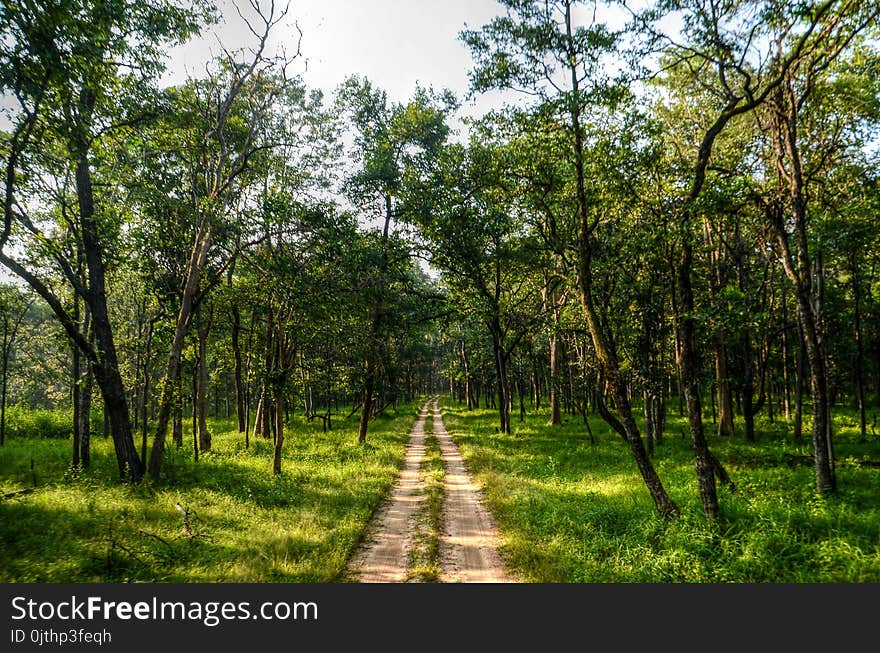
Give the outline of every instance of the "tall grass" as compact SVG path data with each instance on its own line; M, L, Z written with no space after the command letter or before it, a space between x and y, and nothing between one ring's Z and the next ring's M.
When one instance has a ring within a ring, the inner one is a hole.
M111 442L101 437L92 437L92 466L88 471L69 469L71 440L11 437L0 451L0 493L15 495L0 500L0 582L330 582L338 579L349 555L358 544L374 509L393 482L402 463L405 442L419 407L411 403L372 421L366 446L356 444L357 419L335 421L333 430L323 434L320 422L294 417L286 432L282 475L272 477L272 442L256 437L247 450L231 419L212 421L213 448L194 463L191 448L168 450L162 482L133 486L113 480L119 476ZM33 493L18 493L33 487Z

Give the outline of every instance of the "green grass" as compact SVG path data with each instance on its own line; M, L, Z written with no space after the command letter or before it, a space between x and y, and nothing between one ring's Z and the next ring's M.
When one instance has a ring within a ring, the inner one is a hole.
M247 451L231 419L212 421L213 449L194 464L190 448L168 450L162 482L133 486L116 481L118 474L111 441L93 436L93 466L85 472L69 470L71 440L11 437L0 450L0 493L5 494L36 486L34 492L0 500L0 582L330 582L338 580L348 557L361 540L372 513L394 481L402 463L406 439L419 407L414 404L401 406L372 422L366 446L356 445L357 419L335 421L333 431L322 434L320 422L294 418L285 433L283 475L272 477L272 442L257 437ZM177 504L190 511L190 533L185 528Z
M425 445L425 457L420 466L420 476L424 484L424 503L418 515L413 544L408 565L408 582L437 582L441 573L439 554L439 545L443 504L445 497L445 472L438 440L433 434L433 418L429 412L425 425L426 434Z
M686 423L672 409L665 438L652 459L670 495L682 509L682 517L668 522L658 517L626 445L597 418L590 418L597 442L592 446L579 417L567 416L563 426L547 427L547 413L529 414L524 422L514 421L512 436L497 433L497 412L483 409L469 412L445 398L442 405L445 425L462 450L467 465L483 487L502 536L502 554L513 572L528 582L720 583L787 582L853 583L880 582L880 469L858 465L860 460L880 460L880 436L859 441L856 418L847 410L836 409L836 446L839 493L823 499L816 495L813 467L801 457L810 456L809 430L800 444L789 439L790 427L782 421L757 420L758 441L750 445L741 438L710 437L710 446L731 474L738 491L719 488L722 517L714 524L702 517L689 441L684 438Z
M547 413L529 414L510 437L497 433L495 411L468 411L443 399L444 421L484 490L503 537L502 553L514 574L529 582L880 582L880 469L858 463L880 460L880 437L860 441L854 413L835 409L839 494L824 499L816 496L813 469L803 458L810 455L809 432L800 444L791 440L789 424L758 420L758 443L711 436L710 444L737 484L737 493L719 489L722 517L714 524L702 518L685 422L672 409L665 440L652 459L669 492L682 508L682 518L667 522L658 517L625 445L597 419L590 418L597 444L591 445L580 419L568 416L561 427L546 427ZM407 405L372 423L367 447L356 445L356 420L334 422L334 431L322 434L320 423L294 418L286 433L282 476L271 475L271 443L258 438L247 451L231 420L213 421L214 450L193 463L191 450L169 449L163 481L132 486L118 482L111 442L99 436L93 438L93 467L86 471L69 470L71 440L61 437L22 437L28 427L64 421L51 415L19 415L19 425L0 452L0 494L34 487L34 492L0 500L0 582L333 582L341 580L345 562L361 540L372 513L395 480L418 405ZM422 467L427 497L414 579L431 582L439 572L436 548L443 494L441 461L435 438L428 437L428 456ZM186 530L177 503L190 510L190 534Z

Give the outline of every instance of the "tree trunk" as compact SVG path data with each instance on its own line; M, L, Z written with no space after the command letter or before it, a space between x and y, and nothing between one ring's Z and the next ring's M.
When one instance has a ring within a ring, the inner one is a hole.
M789 364L791 357L791 349L789 331L789 324L787 312L787 299L783 290L782 301L782 369L783 397L784 416L787 421L791 421L792 417Z
M797 323L799 341L796 356L795 405L795 409L793 429L793 436L796 441L800 441L802 437L803 407L804 381L807 373L806 368L806 359L805 350L806 346L804 342L803 331L798 318Z
M703 428L701 402L699 392L699 366L696 342L696 330L692 281L692 246L686 233L678 269L678 286L679 306L681 313L677 321L681 332L679 340L681 347L681 374L691 436L691 442L695 460L695 466L703 512L708 519L715 519L718 515L718 503L714 469Z
M733 401L727 363L727 350L723 333L717 332L714 339L715 351L716 390L718 409L718 436L734 436Z
M274 404L275 438L273 453L273 474L277 476L282 473L282 450L284 438L284 427L283 423L284 407L284 398L282 392L278 392L275 397Z
M145 351L143 365L143 384L141 408L142 414L141 424L142 434L142 459L147 460L148 432L148 409L150 393L150 364L152 349L152 342L155 322L158 320L158 315L149 321L146 337Z
M208 429L206 420L208 375L207 370L207 340L210 323L204 318L200 309L197 322L198 356L197 375L198 379L197 386L196 405L199 447L201 452L209 451L211 447L211 435Z
M559 338L555 331L551 335L549 340L550 358L549 398L550 410L550 417L548 425L561 425L561 416L559 395L560 385L559 379L560 347ZM554 324L558 318L558 312L554 310Z
M625 386L616 357L616 352L611 348L593 303L593 292L591 262L593 229L587 207L587 198L584 165L584 147L580 108L576 102L571 102L570 125L573 137L572 149L576 184L578 230L578 254L577 259L578 287L582 307L600 365L609 380L609 385L614 403L623 423L624 436L636 461L639 470L660 514L665 517L673 517L679 513L678 507L668 495L647 455L627 398ZM579 71L573 59L569 68L573 97L580 99ZM565 23L567 38L573 49L574 33L570 6L566 5Z
M490 323L490 331L492 336L496 383L496 389L498 396L498 402L497 407L499 411L500 433L509 435L511 431L510 416L510 401L508 396L507 379L507 358L505 354L500 325L497 317Z
M367 345L367 358L365 374L362 407L358 430L358 443L365 443L368 430L368 425L373 407L373 396L380 353L380 343L383 320L385 287L388 268L388 252L387 248L390 225L392 217L392 196L385 194L385 216L381 242L381 259L377 292L372 311L369 338Z
M72 438L72 465L74 468L79 466L80 462L80 433L81 423L80 414L81 404L80 397L81 389L80 385L81 379L81 354L78 345L72 342L72 357L71 378L72 382L71 391L71 399L73 411ZM75 297L74 304L74 319L79 323L79 300Z
M854 305L853 326L856 348L853 371L856 383L856 396L859 413L860 435L862 439L866 438L866 398L864 378L864 352L861 323L861 283L858 265L853 261L851 267L851 279Z
M272 377L275 353L275 338L274 317L269 315L266 322L263 367L265 377L262 385L261 396L262 405L260 433L264 439L274 439L274 423L273 414L271 377Z
M79 399L80 403L79 414L79 443L80 449L79 464L84 468L89 468L90 464L91 417L91 412L93 381L93 374L90 365L86 361L84 373L82 377L82 385Z
M262 389L258 398L257 405L255 411L255 417L252 435L254 438L263 433L263 413L265 393Z
M524 422L526 413L525 402L525 390L522 378L522 376L518 374L515 381L519 402L520 422Z
M5 445L7 391L8 385L8 366L10 354L10 345L8 316L4 315L3 322L3 343L1 355L2 355L2 380L0 380L0 412L0 446Z
M83 250L88 276L88 292L85 297L91 317L95 335L97 363L95 373L106 407L119 468L121 476L139 482L143 476L143 464L135 448L125 388L118 365L116 348L106 302L105 267L103 257L103 247L100 240L98 226L94 219L94 202L88 157L84 151L78 162L76 172L76 183Z
M743 330L742 337L743 376L742 383L742 397L743 413L745 433L745 439L749 442L755 442L754 419L754 415L756 411L753 405L754 389L752 361L754 356L751 338L747 330Z
M183 399L182 392L176 392L173 410L172 429L172 434L173 442L179 450L183 445ZM177 387L180 388L181 379L178 375L176 382Z
M467 354L464 339L459 340L459 351L464 373L465 387L465 397L467 409L470 412L473 408L473 388L472 384L470 362Z
M243 369L240 342L241 318L237 304L233 303L232 310L232 330L231 334L234 363L234 372L236 399L236 410L238 430L241 433L247 434L247 429L245 403L245 396L242 371Z
M629 446L643 480L653 499L657 510L662 516L669 518L679 515L679 508L668 495L649 458L634 418L617 359L616 352L605 334L592 300L592 281L589 252L582 245L579 263L579 291L582 307L592 339L597 357L608 384L609 391L617 413L620 417L619 421L608 413L607 409L600 410L605 421L621 434Z
M813 311L821 307L821 302L813 300L812 272L807 257L806 235L805 231L797 237L804 242L799 247L797 268L794 264L789 251L786 235L777 229L777 240L784 254L783 258L787 274L795 286L798 318L803 334L807 365L810 381L813 416L812 438L816 471L816 481L817 489L820 495L836 491L836 480L834 471L833 450L831 443L830 407L827 380L827 369L819 323Z
M198 462L199 458L199 444L198 439L197 416L198 374L198 355L196 351L196 358L192 375L191 392L191 430L193 445L194 462Z
M794 289L798 316L803 332L810 378L813 409L813 431L812 435L817 491L823 495L836 490L833 449L831 439L831 422L826 360L824 345L824 317L821 261L818 265L811 261L808 234L807 195L798 136L800 108L791 78L787 78L774 96L775 108L774 123L777 151L777 169L788 186L791 216L785 216L782 208L772 204L767 209L770 225L774 232L785 272ZM786 226L789 219L793 224L793 234L796 257L793 253Z
M212 234L208 221L197 230L187 267L186 280L181 297L180 305L166 370L163 381L153 445L151 450L148 473L151 478L158 478L160 473L166 435L175 394L175 379L179 378L181 356L185 340L193 315L193 305L212 240Z
M134 442L128 412L128 404L125 392L117 369L108 370L103 367L95 367L95 378L100 389L106 410L106 419L113 442L121 478L127 477L136 482L140 481L143 476L143 467L140 461Z

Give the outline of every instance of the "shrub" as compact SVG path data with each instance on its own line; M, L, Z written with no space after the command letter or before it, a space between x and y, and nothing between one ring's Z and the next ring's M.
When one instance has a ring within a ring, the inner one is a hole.
M25 406L9 406L6 410L6 437L25 438L69 438L72 433L72 411L65 409L55 409L29 408Z

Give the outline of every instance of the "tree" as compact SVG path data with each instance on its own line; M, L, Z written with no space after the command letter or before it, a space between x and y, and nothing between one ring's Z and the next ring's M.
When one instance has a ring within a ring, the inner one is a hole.
M181 149L183 160L178 163L186 175L188 186L185 190L193 223L192 245L181 282L175 328L161 389L161 396L148 472L153 479L159 476L185 338L201 301L223 278L222 272L231 265L243 245L242 234L230 244L218 270L203 284L203 279L220 234L234 228L229 223L231 210L242 196L246 184L240 181L259 155L278 146L270 127L274 107L284 93L288 83L287 68L291 60L284 53L273 57L266 50L271 30L285 17L286 9L276 13L274 3L266 13L254 3L257 26L243 19L257 42L252 50L226 54L215 62L215 70L203 80L192 80L177 92L177 105L186 120L187 129ZM206 434L201 442L208 447Z
M708 517L714 518L718 513L715 477L716 464L705 439L699 390L699 366L693 280L694 253L693 234L698 213L698 202L705 186L715 146L720 134L737 118L752 113L783 91L786 80L804 59L823 51L828 43L848 41L847 34L854 24L864 26L876 13L875 9L859 10L854 2L834 0L801 4L750 2L663 0L637 18L643 33L649 36L653 44L661 43L667 57L663 68L684 70L715 99L715 108L707 113L699 126L691 156L693 164L687 191L680 197L678 214L680 253L677 268L677 283L682 384L687 403L690 429L703 510ZM672 35L652 26L658 16L672 13L681 18L680 35ZM827 478L827 449L823 441L816 441L817 474ZM819 486L828 486L827 479Z
M155 106L155 87L161 71L164 48L194 33L207 13L203 4L186 7L159 0L96 2L89 0L61 0L49 3L27 1L4 4L0 28L3 43L0 58L3 90L16 98L11 135L4 145L4 224L0 240L0 261L46 301L72 341L92 366L110 421L120 475L139 481L144 467L134 446L128 406L107 306L106 276L119 218L102 193L96 193L94 179L110 173L101 168L100 147L111 138L123 138L149 117ZM64 303L53 275L59 275L88 309L94 344ZM48 176L61 180L61 194L47 193L44 183ZM19 256L23 248L40 261L36 266ZM41 198L56 210L47 212L41 209Z
M2 376L0 383L0 447L5 443L7 394L10 366L13 356L14 348L21 332L22 323L34 301L33 297L16 286L12 285L2 285L0 289L0 320L2 320L2 349L0 349L0 372Z
M603 244L599 227L603 216L594 203L597 191L590 187L587 170L588 140L596 134L589 132L589 123L622 96L622 87L612 78L613 64L611 57L619 37L600 22L579 25L579 12L585 3L569 0L559 0L552 2L503 0L507 15L493 20L480 31L464 31L463 37L475 57L477 67L470 73L473 90L506 89L523 89L537 98L536 111L552 117L557 128L563 132L568 152L567 160L573 180L570 201L574 208L574 246L576 254L574 265L579 298L594 350L617 415L604 411L603 416L626 440L659 513L665 516L674 516L680 510L667 493L647 455L630 403L617 349L600 315L595 296L594 261Z
M408 177L418 177L446 139L449 131L444 119L455 103L448 93L435 98L425 89L418 88L413 99L408 104L389 103L385 92L376 88L366 79L348 78L339 90L337 100L341 113L349 118L355 131L353 157L360 169L346 181L346 190L350 199L372 219L378 213L380 221L379 261L372 280L373 301L369 319L370 327L368 336L358 441L365 443L369 420L372 416L377 374L386 332L386 296L389 267L389 247L394 217L400 218L395 203Z
M786 71L768 101L768 134L776 176L776 191L772 198L762 201L766 221L774 236L784 271L794 289L798 319L803 332L810 377L813 412L813 442L817 489L820 494L834 492L837 487L834 460L826 323L825 292L825 267L822 250L812 248L810 242L817 211L811 208L812 185L822 173L821 166L832 157L839 144L821 141L822 132L814 127L813 134L820 135L819 143L811 143L803 128L818 117L810 111L822 103L821 95L816 103L810 101L822 91L821 87L834 63L843 56L855 38L880 16L880 8L858 8L858 3L830 3L817 14L814 39ZM781 38L778 48L784 47Z

